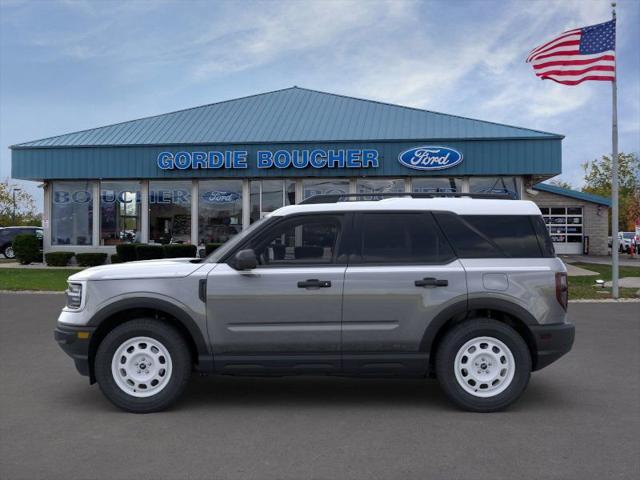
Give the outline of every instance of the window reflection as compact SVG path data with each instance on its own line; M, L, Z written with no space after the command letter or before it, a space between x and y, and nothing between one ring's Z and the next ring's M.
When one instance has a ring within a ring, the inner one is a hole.
M101 245L115 245L121 243L128 243L139 242L140 206L140 182L102 182L100 191Z

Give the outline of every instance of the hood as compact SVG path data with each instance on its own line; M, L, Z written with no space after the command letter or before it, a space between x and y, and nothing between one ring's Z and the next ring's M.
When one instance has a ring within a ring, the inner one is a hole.
M104 280L126 279L129 280L133 279L162 278L175 278L186 277L204 265L201 263L192 263L194 258L176 258L174 259L169 259L138 261L94 267L83 270L69 277L69 281Z

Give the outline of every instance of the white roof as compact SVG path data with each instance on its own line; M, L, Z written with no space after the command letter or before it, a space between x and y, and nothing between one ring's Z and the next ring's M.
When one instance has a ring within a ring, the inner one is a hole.
M467 197L411 198L393 197L375 201L348 201L333 203L325 203L285 206L273 212L272 216L283 216L301 213L324 212L359 211L388 211L399 210L418 211L423 210L448 211L463 215L540 215L541 213L537 205L531 201L492 199L475 199Z

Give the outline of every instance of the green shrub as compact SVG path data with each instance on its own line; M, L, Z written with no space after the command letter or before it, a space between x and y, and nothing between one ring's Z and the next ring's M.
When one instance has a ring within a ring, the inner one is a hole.
M76 259L79 266L86 267L91 267L100 265L104 264L107 257L107 253L76 253Z
M120 262L124 262L133 261L137 260L136 248L140 244L130 243L124 243L116 245L116 251Z
M39 242L36 236L32 234L18 234L13 240L12 245L15 255L20 264L26 265L38 261L42 261L42 256L40 252L40 247Z
M113 254L110 256L110 260L111 264L122 263L122 262L117 254Z
M197 246L189 244L168 244L163 246L164 256L166 258L197 257Z
M47 265L52 266L61 266L59 267L67 266L70 260L76 254L73 252L60 251L56 252L49 252L45 254L45 258Z
M207 243L205 246L205 256L207 256L221 246L224 243Z
M137 260L144 260L159 259L164 258L163 246L155 245L136 245L136 248L135 248Z

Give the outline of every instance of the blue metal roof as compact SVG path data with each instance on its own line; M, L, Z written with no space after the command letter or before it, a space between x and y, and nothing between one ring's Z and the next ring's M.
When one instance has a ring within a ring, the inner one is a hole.
M401 106L333 94L296 87L285 89L101 127L14 145L13 149L102 146L190 145L354 141L448 140L519 139L562 139L561 135Z
M540 183L533 186L534 189L567 197L611 207L611 200L608 198L588 193L559 187L551 184Z

